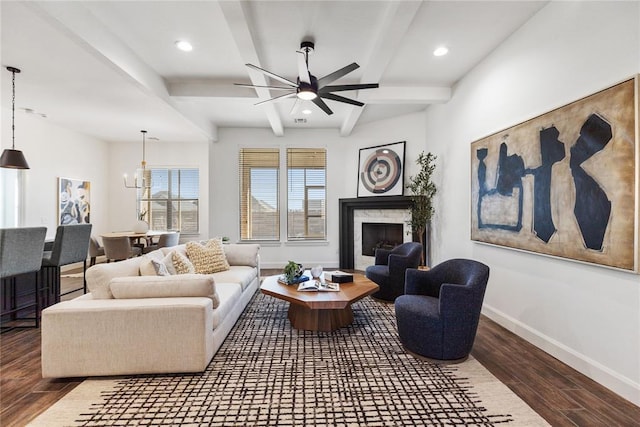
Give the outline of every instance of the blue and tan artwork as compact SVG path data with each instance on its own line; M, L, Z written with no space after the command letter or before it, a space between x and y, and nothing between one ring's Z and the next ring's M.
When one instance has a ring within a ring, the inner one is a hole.
M638 272L636 186L638 172L637 157L636 113L637 103L635 79L632 79L472 143L471 148L472 213L471 236L473 240L613 267Z

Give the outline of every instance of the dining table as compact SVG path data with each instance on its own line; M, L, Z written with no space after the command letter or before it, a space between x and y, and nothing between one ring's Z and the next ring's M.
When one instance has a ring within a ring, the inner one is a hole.
M124 231L108 232L101 234L101 237L127 237L131 240L132 244L136 244L141 245L143 239L147 246L154 244L153 239L167 232L165 231L158 231L150 230L143 233L132 231Z

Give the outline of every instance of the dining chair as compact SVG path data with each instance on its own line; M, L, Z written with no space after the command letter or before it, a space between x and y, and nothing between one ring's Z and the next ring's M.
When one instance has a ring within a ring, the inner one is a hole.
M80 290L86 293L86 276L87 258L91 233L92 224L75 224L71 225L61 225L57 227L55 239L51 245L45 245L45 249L42 255L41 274L44 279L44 287L43 289L47 291L44 296L46 306L56 303L60 301L60 297ZM61 294L60 283L60 267L71 264L83 261L83 287L67 291Z
M169 233L164 233L160 235L156 244L152 244L142 249L145 254L163 247L170 247L175 246L179 244L180 232L167 232Z
M142 252L141 248L132 246L130 238L126 236L102 236L104 250L107 260L121 261L141 254Z
M18 295L16 276L29 273L36 273L40 270L41 260L46 234L46 227L24 227L22 228L12 228L0 229L0 279L3 297L3 309L1 313L3 319L7 317L12 320L35 320L34 327L39 327L39 292L37 274L33 278L33 303L23 302L25 294ZM19 318L20 312L24 311L35 306L35 313L34 318ZM14 326L2 327L2 331L29 326Z
M95 265L97 257L105 255L104 247L100 244L98 240L95 236L90 236L89 247L90 266Z

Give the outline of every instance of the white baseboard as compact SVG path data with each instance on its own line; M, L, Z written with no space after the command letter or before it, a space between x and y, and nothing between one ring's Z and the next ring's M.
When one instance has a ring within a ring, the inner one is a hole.
M485 304L482 310L483 314L503 327L529 342L590 378L638 406L640 406L640 384L637 383L590 358L532 328L516 319L492 307Z

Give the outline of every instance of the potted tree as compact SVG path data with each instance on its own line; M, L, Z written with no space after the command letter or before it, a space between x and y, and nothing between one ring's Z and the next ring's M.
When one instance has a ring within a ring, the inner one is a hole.
M416 234L419 242L426 250L425 239L425 233L429 228L431 218L434 212L433 199L436 193L437 189L432 180L432 176L436 166L434 163L437 157L431 153L421 152L416 161L420 168L418 173L409 177L409 184L405 187L411 191L411 198L412 202L410 206L411 216L411 220L406 223L410 226L412 232ZM424 252L423 250L421 265L425 265ZM426 241L429 240L427 235Z

